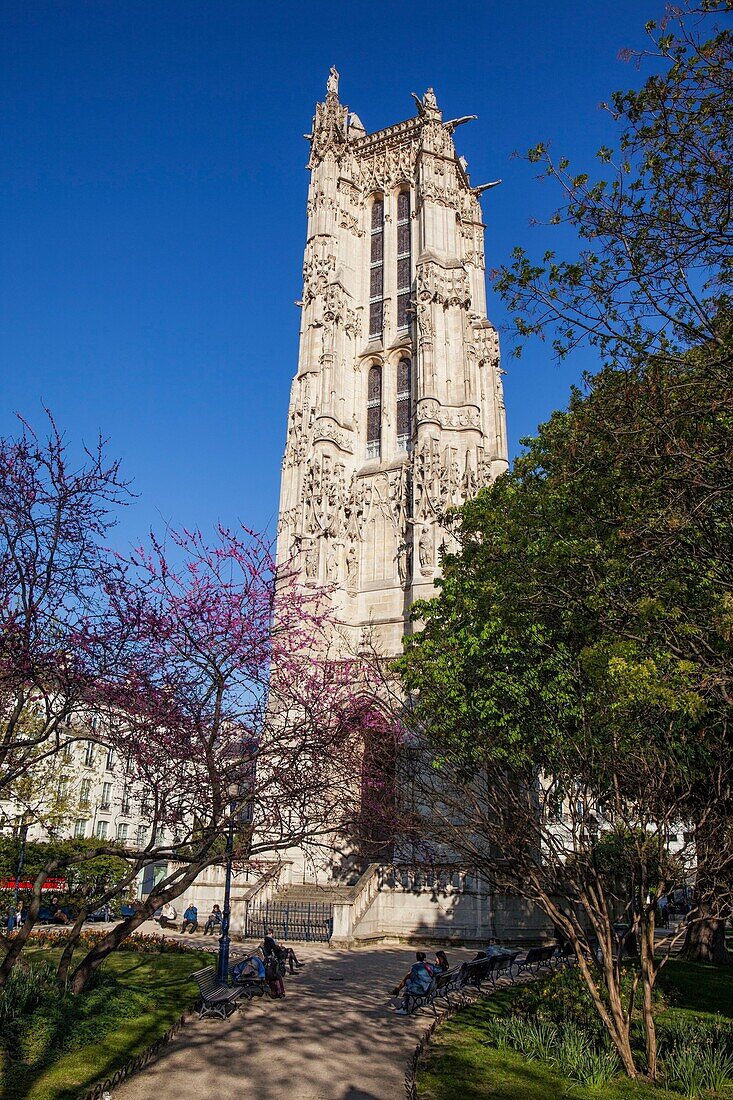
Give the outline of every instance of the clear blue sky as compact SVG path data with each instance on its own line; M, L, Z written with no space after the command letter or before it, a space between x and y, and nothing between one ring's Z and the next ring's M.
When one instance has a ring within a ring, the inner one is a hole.
M598 105L613 89L639 84L642 76L617 58L619 47L642 45L644 20L661 14L660 0L580 0L398 4L254 3L247 0L5 0L0 6L0 433L11 431L16 410L39 425L45 401L74 442L104 432L140 496L123 519L118 538L124 542L165 521L190 526L242 520L255 527L274 526L290 382L296 363L307 175L305 134L332 63L341 73L341 97L372 131L414 114L410 93L433 85L446 117L476 112L480 120L457 130L456 141L476 185L502 176L504 183L482 198L487 230L487 267L506 261L514 243L544 250L549 230L529 227L551 209L551 193L512 152L546 138L582 166L614 132ZM558 366L541 344L516 363L504 338L508 419L512 451L553 409L566 403L570 383L591 360ZM500 302L490 293L489 314L501 331L507 320Z

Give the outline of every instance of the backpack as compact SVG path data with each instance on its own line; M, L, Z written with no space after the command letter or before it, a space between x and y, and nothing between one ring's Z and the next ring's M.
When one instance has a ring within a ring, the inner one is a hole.
M285 975L285 963L280 959L270 956L265 961L265 977L268 983L274 982Z

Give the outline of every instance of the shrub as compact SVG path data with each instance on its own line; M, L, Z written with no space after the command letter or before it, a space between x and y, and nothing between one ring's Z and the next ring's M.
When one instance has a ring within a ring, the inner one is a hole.
M733 1057L733 1021L718 1015L711 1017L674 1017L659 1020L657 1026L660 1051L663 1055L682 1049L702 1050L703 1048L718 1049Z
M123 941L117 950L148 954L154 953L187 954L192 948L177 941L160 935L134 933ZM46 929L33 930L30 941L33 946L55 947L62 948L68 941L68 935ZM78 940L78 949L87 951L103 940L107 934L104 930L90 930L83 930Z
M26 966L16 966L11 972L4 987L0 988L0 1030L4 1031L8 1024L19 1018L28 1016L44 998L50 988L54 988L55 974L54 967L49 963L30 964Z
M688 1097L696 1097L704 1090L718 1091L727 1083L733 1080L733 1022L716 1015L713 1019L697 1018L693 1020L669 1020L660 1022L659 1036L663 1070L667 1083L676 1087Z
M501 1049L513 1049L530 1061L535 1060L544 1062L574 1083L589 1087L606 1085L619 1072L619 1063L615 1054L596 1045L588 1031L573 1025L559 1026L553 1023L539 1020L527 1021L517 1017L490 1020L485 1029L486 1041Z

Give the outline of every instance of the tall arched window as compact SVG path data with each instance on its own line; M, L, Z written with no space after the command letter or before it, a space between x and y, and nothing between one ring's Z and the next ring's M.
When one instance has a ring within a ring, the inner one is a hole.
M384 203L382 197L376 197L373 202L371 210L371 226L370 249L369 337L381 339L383 332L383 304L384 226Z
M410 205L410 195L408 190L398 193L397 200L397 329L407 329L410 319L411 256Z
M381 368L377 366L372 366L369 371L368 380L367 409L367 450L366 455L367 459L379 458L381 449L381 416L382 394L382 377Z
M397 368L397 395L396 410L397 432L397 449L403 451L409 451L412 431L411 426L411 360L404 358L399 361Z

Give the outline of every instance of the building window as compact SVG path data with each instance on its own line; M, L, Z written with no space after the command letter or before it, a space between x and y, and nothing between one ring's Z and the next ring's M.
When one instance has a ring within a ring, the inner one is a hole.
M80 806L87 806L89 805L91 790L91 780L85 779L81 781L80 790L80 799L79 797Z
M375 198L371 208L370 261L369 276L370 280L369 293L369 338L381 339L383 332L383 312L384 240L384 203L382 198Z
M129 827L127 823L118 823L116 829L116 839L119 841L127 841L128 835Z
M142 825L138 825L136 832L136 843L138 847L144 847L147 842L147 828Z
M88 742L86 746L84 761L84 765L87 767L93 767L95 759L95 751L96 747L94 743Z
M106 766L106 770L110 771L114 769L116 758L114 749L110 747L107 752Z
M104 810L109 810L111 803L112 786L111 782L104 782L102 788L100 808Z
M409 191L402 191L397 197L397 329L405 329L409 326L410 316L411 260L410 196Z
M70 781L69 777L64 776L60 778L58 788L58 794L59 800L64 800L68 794Z
M402 358L397 365L397 404L396 408L397 434L397 446L400 451L409 451L411 440L411 360Z
M105 820L98 820L96 827L96 834L97 838L102 839L106 839L108 834L108 827L109 823Z
M367 450L366 455L367 459L379 458L381 449L381 409L382 375L381 368L377 366L372 366L369 371L368 378L367 413Z
M75 821L74 832L74 837L78 839L85 837L86 833L87 820L80 820Z

